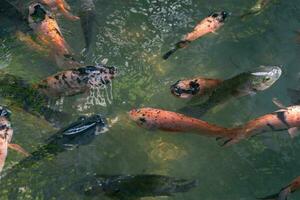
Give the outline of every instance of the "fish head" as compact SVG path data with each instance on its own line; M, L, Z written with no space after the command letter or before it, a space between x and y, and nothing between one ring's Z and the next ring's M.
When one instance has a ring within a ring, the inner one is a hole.
M157 129L157 127L155 123L155 117L153 116L153 112L155 112L155 109L147 108L142 108L140 109L132 109L129 113L129 115L130 119L134 121L139 126L145 128L149 130L153 130Z
M11 111L8 109L2 106L0 106L0 117L4 117L8 119L9 119L11 115Z
M48 15L48 13L47 11L43 5L39 3L35 3L31 5L30 4L29 9L28 22L31 24L37 24L45 20L47 15Z
M222 12L214 12L209 15L210 16L214 18L220 22L221 23L223 23L227 17L231 15L230 13L225 11L220 11Z
M280 77L282 73L281 67L277 66L262 66L250 71L251 77L251 88L255 91L261 91L266 89L273 85Z
M180 80L175 83L176 84L171 85L170 89L172 94L177 97L181 98L185 98L186 99L191 98L198 93L199 93L200 89L200 86L198 82L197 84L197 80Z
M109 83L114 79L117 74L117 68L115 67L110 67L102 65L97 65L95 66L89 66L81 68L79 70L80 73L83 74L87 75L89 78L89 84L92 86L99 86L104 85Z

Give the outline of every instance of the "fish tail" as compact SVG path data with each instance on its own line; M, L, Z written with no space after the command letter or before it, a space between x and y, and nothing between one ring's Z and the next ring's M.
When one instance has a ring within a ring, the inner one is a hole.
M175 192L184 193L182 192L187 192L193 188L197 187L198 186L198 182L197 180L193 180L191 181L185 182L184 184L180 184L176 186L175 191Z
M181 41L175 44L175 47L163 55L163 59L166 60L174 53L179 49L187 47L190 42L191 41L186 40L182 40L184 41Z
M291 100L291 103L294 104L299 104L300 102L300 90L293 89L289 88L288 90L287 88L287 93Z
M283 189L278 193L274 194L261 198L257 198L260 200L287 200L288 195L291 193L290 188L288 187Z
M223 147L227 147L237 143L241 140L245 138L245 128L234 128L230 129L227 129L223 131L224 136L222 136L215 139L218 141L219 145Z

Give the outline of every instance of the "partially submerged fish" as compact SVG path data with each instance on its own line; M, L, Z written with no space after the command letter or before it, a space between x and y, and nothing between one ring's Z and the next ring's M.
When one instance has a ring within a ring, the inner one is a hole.
M38 161L48 158L50 158L60 153L65 151L74 149L80 146L90 144L94 139L98 135L108 130L105 122L100 115L93 115L89 117L80 117L77 121L62 129L52 136L47 140L47 144L41 146L28 157L21 161L10 170L11 173L18 169L22 169L30 167Z
M43 80L35 86L40 92L50 97L58 97L74 95L85 92L89 90L93 87L99 87L110 83L117 73L117 69L114 67L109 67L102 65L98 65L96 66L88 66L64 71L57 74L49 77Z
M300 176L296 178L289 184L289 185L280 190L280 192L263 198L259 198L259 199L264 200L287 200L287 199L290 194L295 192L300 189Z
M181 109L180 108L180 112L195 117L200 117L206 113L209 110L213 108L217 105L224 103L229 100L233 98L241 97L255 94L258 92L263 91L267 89L273 85L280 77L282 73L281 67L277 66L261 66L247 72L242 73L224 81L215 88L213 90L205 102L200 104L196 102L191 105L188 105Z
M10 148L19 152L25 155L25 156L29 156L29 154L20 146L16 144L12 144L11 142L13 135L13 130L11 126L10 119L10 111L7 109L1 106L0 107L0 172L1 172L4 166L7 155L8 151L7 153L8 148Z
M257 1L254 6L249 9L251 10L249 10L245 13L241 15L241 17L242 19L250 15L258 15L269 6L272 1L275 1L273 0L257 0Z
M83 182L81 187L85 195L94 196L103 194L111 198L114 198L122 200L129 199L139 199L145 197L171 196L176 193L181 193L190 191L190 190L198 185L197 181L176 178L160 175L116 175L112 176L104 175L94 175L96 176L86 178L87 180Z
M94 0L80 0L80 16L81 26L82 28L85 41L85 53L88 54L92 45L93 41L95 41L96 31L96 10L94 2Z
M197 78L181 80L178 81L170 87L171 93L175 96L179 98L188 99L190 99L195 96L204 96L210 93L214 89L221 84L222 84L223 81L219 79L215 79L200 77L195 77Z
M65 0L40 0L41 3L45 4L50 7L52 11L58 11L64 15L67 19L74 20L79 20L79 17L78 17L74 15L70 12L71 10L70 6L68 4Z
M49 11L40 3L34 3L29 6L28 22L34 33L36 37L37 42L43 46L47 47L51 51L57 62L59 66L64 65L70 65L71 67L78 66L77 62L73 55L73 53L71 49L65 40L55 19Z
M174 53L179 49L187 47L189 43L193 41L198 39L203 36L210 33L214 33L224 24L225 20L229 15L229 13L225 11L221 11L223 12L215 12L211 14L207 17L198 23L196 27L195 27L193 31L185 35L181 41L175 44L175 47L171 50L164 54L163 59L167 59Z

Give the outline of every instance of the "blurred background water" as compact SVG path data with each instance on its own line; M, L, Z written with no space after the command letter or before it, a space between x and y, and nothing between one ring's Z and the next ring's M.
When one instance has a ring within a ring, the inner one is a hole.
M287 132L266 133L228 148L219 147L214 139L190 134L171 134L157 131L150 132L140 128L128 120L127 113L130 109L140 107L155 107L174 111L188 103L172 96L169 91L169 86L178 80L198 76L204 76L225 79L263 64L268 65L283 65L283 76L271 88L257 95L233 100L210 111L203 119L215 123L226 126L241 124L253 118L278 109L271 101L274 96L286 104L290 105L290 99L286 92L286 88L299 88L299 77L300 47L296 40L300 23L299 0L277 1L259 15L242 20L238 16L255 4L256 0L241 1L227 0L125 0L121 1L97 0L97 26L96 48L85 64L95 64L106 60L108 65L117 66L120 72L118 76L109 87L96 93L69 97L55 103L56 108L79 115L98 113L109 119L119 119L105 134L98 136L91 144L58 155L50 160L45 160L25 171L15 173L11 176L0 180L0 199L90 199L69 187L89 174L158 174L199 180L199 186L187 193L177 194L171 197L149 198L143 199L160 199L209 200L226 199L250 200L275 192L294 178L300 175L300 162L298 157L300 150L300 138L290 139ZM33 83L59 71L55 64L13 39L13 35L2 33L0 47L0 68ZM225 25L218 31L218 35L211 34L191 44L188 48L179 51L167 61L162 60L161 56L199 21L213 11L225 10L232 13ZM19 110L13 110L12 121L15 132L13 140L31 152L47 138L55 132L48 124ZM71 22L59 16L58 21L66 40L78 55L83 50L84 42L79 22ZM23 157L10 150L5 169L9 169ZM77 1L69 1L74 13L78 12L79 6ZM300 194L295 193L290 199L295 200L300 198ZM1 29L9 28L2 21ZM94 199L109 199L103 195Z

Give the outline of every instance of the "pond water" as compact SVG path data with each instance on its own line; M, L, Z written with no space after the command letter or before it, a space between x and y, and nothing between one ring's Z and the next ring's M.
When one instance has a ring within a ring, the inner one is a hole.
M92 199L70 189L71 185L94 173L110 175L129 174L158 174L189 179L196 179L200 182L197 187L186 193L177 194L170 197L151 197L143 199L160 199L209 200L228 199L249 200L275 193L295 177L300 175L300 163L299 159L300 138L291 139L286 131L260 135L227 148L220 147L215 139L191 134L176 134L157 131L153 132L140 128L128 119L127 112L133 108L152 107L176 111L188 102L171 96L169 86L180 79L202 76L225 79L261 65L283 65L283 75L271 88L255 95L233 100L212 110L201 119L225 126L241 124L256 117L279 109L272 103L272 98L276 97L286 105L290 105L290 99L286 92L287 88L299 88L299 78L300 46L297 42L297 31L300 26L299 0L277 1L258 15L241 20L238 16L255 4L255 0L242 1L230 0L118 0L97 0L97 34L93 54L84 64L93 64L105 61L110 66L118 66L119 74L107 88L92 94L86 94L68 97L54 103L55 107L78 117L82 115L97 113L114 122L106 133L100 135L90 144L59 154L53 158L39 162L31 168L17 172L1 179L0 190L1 199ZM13 35L2 34L0 48L0 68L33 83L61 70L53 62L34 52L15 40ZM12 122L15 133L13 140L31 152L56 131L47 123L18 109L13 109ZM218 35L211 34L192 43L188 48L179 51L166 61L160 57L199 21L213 11L226 10L232 13L223 27L218 31ZM74 51L79 55L84 46L80 23L69 21L62 17L58 17L59 24L66 39ZM6 163L4 172L20 161L23 157L10 150ZM80 4L76 1L69 1L74 13L78 11ZM300 193L295 193L289 199L295 200L300 198ZM100 195L94 199L110 199ZM0 27L9 28L2 23Z

